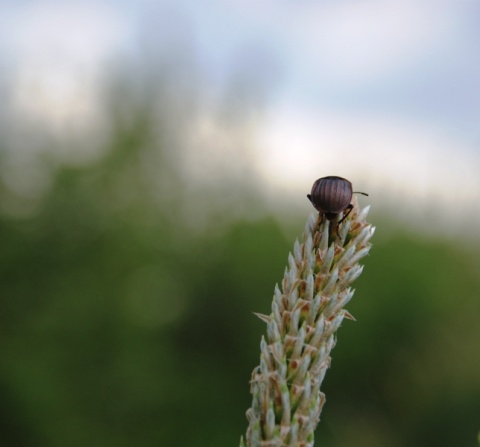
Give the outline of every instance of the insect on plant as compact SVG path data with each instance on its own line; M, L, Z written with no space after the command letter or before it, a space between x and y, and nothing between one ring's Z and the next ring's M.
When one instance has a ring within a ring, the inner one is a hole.
M351 203L352 195L356 193L368 196L368 194L363 192L352 192L352 183L348 180L344 178L336 176L327 176L316 180L312 187L311 194L308 194L307 197L318 212L328 220L331 221L335 219L339 213L344 212L343 217L337 224L337 234L338 232L338 227L346 218L354 207Z

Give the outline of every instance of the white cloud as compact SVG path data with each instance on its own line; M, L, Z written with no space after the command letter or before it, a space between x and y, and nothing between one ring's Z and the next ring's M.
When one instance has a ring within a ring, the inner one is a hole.
M77 131L84 132L89 128L101 125L100 96L101 79L107 62L116 53L128 36L128 27L118 13L105 5L87 2L83 3L40 2L22 6L11 10L4 22L7 26L2 30L5 40L3 52L10 55L10 77L11 81L10 104L13 113L30 126L38 125L60 135Z
M308 66L315 73L344 78L352 82L364 81L392 75L396 70L409 69L436 48L441 48L445 41L449 39L453 30L454 19L449 10L428 2L392 2L372 0L362 2L344 1L328 4L316 3L316 7L306 11L299 19L294 33L298 39L292 52L292 58L304 59L302 65L305 70Z
M468 8L457 2L441 2L425 0L397 2L381 0L340 0L335 2L321 1L264 1L258 2L242 1L220 2L211 1L205 8L199 6L195 10L200 38L204 35L209 36L208 45L204 50L208 52L222 51L225 55L243 40L254 38L272 45L283 55L286 64L291 67L292 75L312 78L339 77L354 83L375 80L405 69L409 70L417 64L428 63L429 57L443 50L459 30L459 19L468 14Z

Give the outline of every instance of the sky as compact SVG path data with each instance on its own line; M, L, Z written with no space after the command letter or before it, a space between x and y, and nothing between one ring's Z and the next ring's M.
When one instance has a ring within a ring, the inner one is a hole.
M290 197L307 192L316 178L333 174L350 178L357 189L366 190L388 202L405 204L404 219L413 212L418 219L428 219L437 211L446 226L461 222L480 223L480 212L476 206L480 193L480 2L473 0L425 0L389 1L303 0L109 1L0 1L0 82L9 82L7 107L15 117L24 117L59 134L75 125L79 133L103 127L99 92L107 65L120 55L133 63L139 60L146 43L157 48L157 54L191 52L213 95L222 91L236 72L258 84L263 112L253 146L255 168L264 182L265 191ZM232 157L218 148L218 157Z

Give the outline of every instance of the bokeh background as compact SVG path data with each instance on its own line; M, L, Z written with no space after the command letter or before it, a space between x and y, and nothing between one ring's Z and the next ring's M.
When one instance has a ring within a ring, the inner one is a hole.
M323 387L327 397L315 444L333 447L474 446L480 429L480 175L480 2L418 0L413 2L301 0L159 1L0 1L0 315L0 447L113 446L236 446L246 427L245 411L251 403L248 380L259 357L259 343L265 327L251 312L268 313L275 283L281 280L289 251L312 209L305 196L318 176L339 175L351 179L355 189L371 193L359 201L372 206L370 220L377 228L373 247L349 310L358 321L343 323Z

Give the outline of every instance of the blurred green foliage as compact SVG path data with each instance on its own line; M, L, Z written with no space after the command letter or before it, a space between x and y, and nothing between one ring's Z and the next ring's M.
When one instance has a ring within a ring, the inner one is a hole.
M268 314L274 285L281 280L288 252L294 245L273 217L237 219L223 225L206 225L195 231L195 213L186 218L183 210L188 204L182 177L165 144L153 141L154 116L149 109L137 110L128 123L119 118L102 157L85 166L60 165L53 170L53 184L36 212L27 217L0 216L0 447L127 446L235 446L246 427L245 412L250 404L249 381L252 368L258 363L260 338L265 325L251 314L254 310ZM324 388L327 400L317 434L318 446L473 446L480 426L480 314L478 249L467 250L449 240L430 240L382 221L373 240L373 248L349 309L358 322L344 322ZM291 223L301 234L306 215ZM154 177L147 172L152 158L156 160ZM249 198L252 209L262 205ZM9 192L3 186L1 198Z

